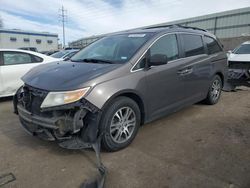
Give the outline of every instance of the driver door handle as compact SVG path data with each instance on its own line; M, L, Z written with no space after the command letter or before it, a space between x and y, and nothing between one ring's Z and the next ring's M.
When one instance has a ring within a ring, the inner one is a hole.
M177 74L182 75L186 75L192 73L193 69L194 68L189 67L189 68L182 69L177 71Z

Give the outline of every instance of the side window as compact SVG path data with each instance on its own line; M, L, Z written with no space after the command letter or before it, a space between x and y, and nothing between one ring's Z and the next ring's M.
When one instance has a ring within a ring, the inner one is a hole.
M179 55L178 50L178 48L176 36L177 35L171 34L169 35L164 36L154 43L152 47L150 49L150 55L152 56L156 54L162 54L167 56L168 60L169 61L173 60L178 59Z
M182 34L183 44L184 49L185 57L187 57L203 54L205 53L205 51L202 40L202 37L198 35L186 34Z
M209 56L211 54L212 54L222 51L221 47L219 46L216 40L210 37L206 36L205 35L204 40L207 46Z
M19 64L32 63L32 59L30 55L25 53L17 52L3 52L3 57L4 65L12 65Z
M33 55L31 55L32 57L32 62L36 63L44 61L43 60L43 59L37 56Z

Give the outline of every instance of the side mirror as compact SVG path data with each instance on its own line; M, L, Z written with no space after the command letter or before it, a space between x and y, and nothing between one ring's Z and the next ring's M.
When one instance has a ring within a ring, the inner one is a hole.
M168 60L167 56L162 54L156 54L152 56L151 56L149 60L150 67L151 66L157 66L167 64Z

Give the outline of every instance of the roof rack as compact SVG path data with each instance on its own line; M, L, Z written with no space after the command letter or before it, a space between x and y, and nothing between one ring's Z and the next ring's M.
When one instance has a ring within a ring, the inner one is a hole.
M189 29L198 30L206 32L209 32L207 30L195 27L185 26L179 24L176 24L172 25L165 25L157 26L147 27L143 29L148 29L163 28L184 28Z

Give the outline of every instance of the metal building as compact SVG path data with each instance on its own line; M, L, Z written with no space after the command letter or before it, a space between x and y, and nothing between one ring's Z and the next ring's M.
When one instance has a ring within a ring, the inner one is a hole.
M33 47L37 48L38 51L46 51L58 49L58 34L54 34L45 32L39 32L27 31L12 29L13 30L7 29L0 29L0 48L9 48L13 49L14 48L29 47Z
M214 34L219 38L224 45L226 50L231 49L238 45L242 42L250 39L250 7L246 7L248 8L244 8L233 10L212 14L196 17L185 19L169 22L159 24L150 26L162 26L167 25L178 24L186 26L198 27L204 29L205 29ZM107 34L103 35L98 35L80 39L75 41L68 44L72 47L84 47L96 40L104 36L109 35Z

